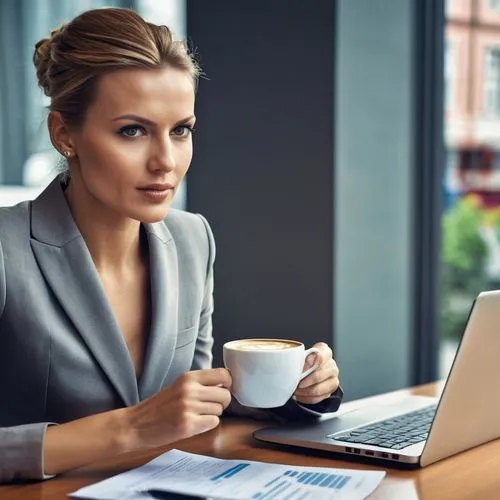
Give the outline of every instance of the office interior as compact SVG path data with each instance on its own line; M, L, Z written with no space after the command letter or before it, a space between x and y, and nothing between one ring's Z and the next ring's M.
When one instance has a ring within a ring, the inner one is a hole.
M214 363L221 365L222 343L236 338L261 337L296 339L308 345L321 340L332 345L340 370L346 401L443 378L448 372L475 294L482 290L497 288L500 277L500 186L498 182L500 133L500 2L492 0L288 0L235 2L231 0L5 0L0 5L0 206L36 196L55 174L60 159L52 149L46 131L47 100L36 86L31 59L33 44L58 24L89 8L114 5L133 8L155 23L170 25L178 38L187 38L205 73L197 88L197 125L192 166L174 206L206 215L214 231L218 248L215 272Z

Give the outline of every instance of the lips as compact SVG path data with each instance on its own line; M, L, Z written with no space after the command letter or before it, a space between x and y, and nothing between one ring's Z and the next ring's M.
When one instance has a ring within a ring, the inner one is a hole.
M138 188L139 191L151 202L157 203L161 203L167 199L172 193L173 196L174 186L171 184L166 184L152 184Z
M139 190L148 191L166 191L172 189L174 189L174 185L166 183L164 184L160 184L156 183L158 184L152 184L138 188Z

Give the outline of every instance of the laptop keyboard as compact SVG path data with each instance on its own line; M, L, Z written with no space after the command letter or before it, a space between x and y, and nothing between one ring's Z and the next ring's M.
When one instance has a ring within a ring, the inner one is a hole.
M363 444L399 450L420 442L426 440L433 420L437 405L432 406L401 415L385 420L380 421L344 432L328 435L327 437L340 441L351 443Z

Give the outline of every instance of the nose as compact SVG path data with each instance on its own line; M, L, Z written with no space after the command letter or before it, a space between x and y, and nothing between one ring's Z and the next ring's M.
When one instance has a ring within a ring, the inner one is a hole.
M170 137L168 137L159 141L151 155L149 163L149 168L153 171L164 171L168 172L174 170L176 166L175 149Z

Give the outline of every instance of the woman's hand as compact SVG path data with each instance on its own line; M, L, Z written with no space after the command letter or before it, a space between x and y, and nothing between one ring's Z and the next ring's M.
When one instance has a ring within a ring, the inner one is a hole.
M58 474L94 461L112 457L128 451L163 446L178 440L212 429L218 425L220 416L231 400L229 389L232 381L228 370L220 368L188 372L179 377L169 386L160 392L134 406L103 412L59 425L50 426L46 431L43 444L44 473L48 475Z
M187 372L176 379L171 385L135 406L125 409L130 413L127 418L130 438L129 449L137 449L161 446L205 432L214 428L219 424L219 417L231 401L231 395L229 389L231 385L231 377L229 371L223 368L211 369Z
M300 382L293 396L297 402L307 404L315 404L319 403L330 396L339 386L339 370L332 356L332 349L326 344L320 341L312 346L319 349L319 354L313 353L308 356L305 362L304 371L316 363L320 364L318 368Z

